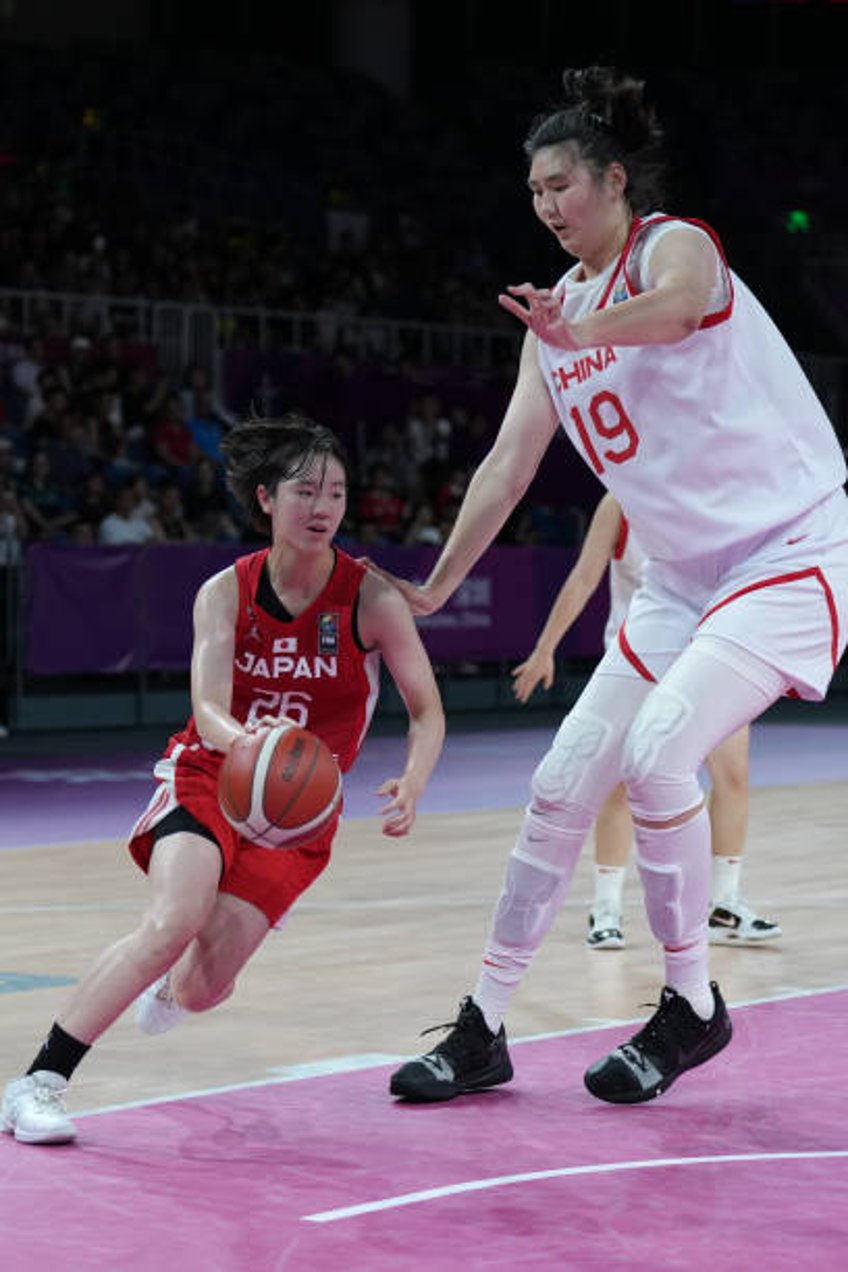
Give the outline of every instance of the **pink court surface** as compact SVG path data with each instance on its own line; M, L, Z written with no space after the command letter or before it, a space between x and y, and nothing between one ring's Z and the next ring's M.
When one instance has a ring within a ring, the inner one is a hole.
M583 1069L634 1031L632 1022L510 1040L516 1078L507 1087L437 1106L406 1106L388 1096L388 1076L400 1057L382 1055L303 1066L279 1078L130 1105L74 1112L80 1139L72 1145L33 1149L0 1135L0 1269L4 1272L116 1270L203 1272L347 1272L558 1269L783 1269L848 1269L848 1104L843 1077L848 1046L847 969L834 967L828 988L732 1005L735 1037L726 1051L651 1104L627 1109L598 1103L582 1087ZM0 822L0 850L57 841L60 824L67 839L121 834L144 796L149 756L20 758L8 753L0 758L6 814ZM521 805L531 764L548 735L526 732L454 736L423 813ZM752 783L837 781L848 775L848 729L806 725L802 736L780 725L754 733ZM382 739L376 739L348 793L348 816L368 816L373 775L383 771ZM403 1007L415 1028L415 1002Z
M663 1100L633 1109L599 1105L582 1090L581 1070L620 1037L621 1028L525 1040L513 1045L516 1078L511 1086L439 1106L406 1106L386 1098L387 1066L217 1092L82 1116L77 1145L28 1151L6 1140L0 1147L5 1272L33 1272L58 1266L73 1269L331 1270L596 1268L661 1269L845 1269L848 1249L848 1168L844 1087L833 1060L848 1053L848 989L735 1008L735 1042L690 1085L685 1076Z

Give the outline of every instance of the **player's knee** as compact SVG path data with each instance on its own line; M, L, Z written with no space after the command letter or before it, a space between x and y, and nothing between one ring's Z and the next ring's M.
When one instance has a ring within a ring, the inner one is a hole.
M531 780L533 806L539 809L553 809L578 796L584 779L601 758L611 735L610 725L577 707L564 720L550 748L537 767Z
M691 703L678 693L663 684L659 684L638 710L624 742L623 772L629 789L666 772L680 770L680 736L693 714Z
M142 922L140 935L144 952L151 961L169 966L179 957L196 934L200 921L191 908L174 907L168 910L153 912L146 915Z

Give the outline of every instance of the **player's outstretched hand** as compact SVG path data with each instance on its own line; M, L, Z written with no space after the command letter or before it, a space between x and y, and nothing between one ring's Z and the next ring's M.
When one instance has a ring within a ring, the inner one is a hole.
M538 288L528 282L517 286L509 286L506 294L499 294L498 299L501 306L520 320L540 339L546 343L568 350L580 348L570 326L563 316L561 295L551 288ZM522 304L516 297L520 297L526 304Z
M377 790L378 796L389 797L389 801L379 810L383 821L383 834L392 837L402 837L409 833L415 821L418 793L407 778L390 778L383 782Z
M398 589L406 599L413 614L417 616L429 615L439 608L441 602L433 596L426 584L420 585L399 577L376 565L370 558L362 557L357 559L377 576Z
M546 689L550 689L553 683L555 673L553 656L535 649L532 654L512 671L514 695L522 703L526 703L535 688L541 681Z

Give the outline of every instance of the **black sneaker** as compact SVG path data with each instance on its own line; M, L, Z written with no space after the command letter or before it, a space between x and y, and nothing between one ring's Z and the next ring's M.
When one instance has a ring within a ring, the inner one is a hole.
M716 983L710 982L716 1010L709 1021L702 1020L685 999L669 987L663 988L658 1010L636 1035L610 1054L590 1067L583 1076L586 1087L595 1097L609 1102L626 1104L643 1102L661 1094L684 1072L707 1061L727 1045L732 1035L731 1020Z
M467 996L461 1002L458 1018L453 1023L432 1027L436 1029L450 1029L448 1036L431 1051L406 1063L391 1076L390 1093L412 1102L433 1102L449 1100L460 1094L472 1092L507 1082L513 1077L513 1070L507 1049L505 1031L502 1024L497 1034L493 1034L486 1024L482 1013L471 997Z

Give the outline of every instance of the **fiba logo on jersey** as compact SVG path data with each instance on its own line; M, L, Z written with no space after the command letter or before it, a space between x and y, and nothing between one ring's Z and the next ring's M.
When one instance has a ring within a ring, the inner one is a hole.
M334 655L338 653L339 647L339 615L334 612L322 612L318 618L318 653L324 655Z

